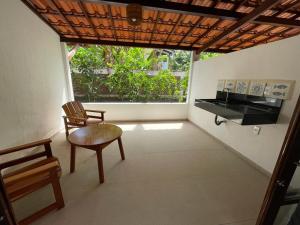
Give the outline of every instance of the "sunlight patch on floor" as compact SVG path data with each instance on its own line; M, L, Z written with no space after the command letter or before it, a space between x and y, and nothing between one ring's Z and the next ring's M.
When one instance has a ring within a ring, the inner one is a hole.
M152 124L143 124L142 126L144 130L175 130L182 129L183 125L183 123L156 123Z
M116 125L119 127L124 131L131 131L136 130L134 129L138 126L135 124L120 124Z

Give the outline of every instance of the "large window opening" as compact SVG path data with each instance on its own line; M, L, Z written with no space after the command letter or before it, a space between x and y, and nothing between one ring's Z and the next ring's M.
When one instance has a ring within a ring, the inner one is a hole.
M69 56L74 94L74 99L83 102L178 102L186 102L189 80L189 75L191 56L192 52L180 50L158 49L131 47L114 46L92 45L86 46L68 46Z

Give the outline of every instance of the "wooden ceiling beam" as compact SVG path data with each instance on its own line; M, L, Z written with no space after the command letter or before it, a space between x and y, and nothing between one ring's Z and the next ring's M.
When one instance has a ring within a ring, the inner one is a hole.
M221 24L224 21L222 20L218 20L211 28L207 30L194 41L192 45L194 45L204 37L205 37L209 34L211 30L218 27L220 23ZM239 3L234 6L231 10L235 11L240 7L246 2L249 0L241 0Z
M198 50L198 52L202 52L219 42L221 40L237 30L244 26L245 24L250 22L254 20L258 17L260 16L260 14L273 7L278 4L281 0L265 0L259 7L255 9L246 16L241 19L234 24L227 30L211 40L202 47L201 46Z
M189 51L196 50L196 48L191 48L188 46L165 45L163 44L154 44L134 42L126 42L112 41L100 40L92 39L72 38L61 37L60 40L61 42L74 43L92 44L107 45L123 46L136 47L150 48L165 49L176 49ZM207 49L207 52L211 52L226 53L233 52L230 50Z
M261 31L254 35L250 37L245 39L234 45L229 48L230 50L234 50L233 49L238 47L245 43L250 41L260 36L265 33L268 33L277 28L278 27L270 27L266 29Z
M276 13L272 15L274 17L279 16L279 15L288 11L300 5L300 1L296 1L294 2L291 4L290 4L285 8L276 12Z
M154 10L166 11L166 12L182 14L214 18L237 21L250 14L237 12L231 10L227 10L216 8L210 7L206 7L195 5L166 1L158 0L150 0L152 1L144 0L140 0L139 2L145 9ZM251 22L260 24L281 26L292 27L300 27L300 21L275 17L267 16L258 16ZM118 5L125 5L138 2L135 0L83 0L85 1L97 4L97 3L101 4ZM262 5L265 3L264 1Z
M48 0L51 5L59 14L65 21L69 26L69 27L72 31L73 32L79 37L81 37L80 33L74 28L73 27L72 25L66 16L64 15L55 1L56 0Z
M189 29L187 33L184 36L179 42L178 45L180 45L188 35L189 37L190 35L194 30L196 26L197 28L201 23L204 18L202 17L200 17L195 24L196 25L192 27L194 28ZM213 2L210 7L214 8L215 7L217 6L220 1L221 0L217 0ZM208 31L212 28L210 28L206 31Z
M290 17L292 18L282 20L281 18L274 17L274 19L274 21L277 21L277 19L280 19L282 23L283 22L286 24L281 26L289 27L300 28L300 21L292 19L294 18L294 17ZM124 21L128 20L124 17L115 17L111 18L110 16L105 17L101 17L91 14L89 14L89 17L99 19L112 19L115 21ZM57 13L46 11L38 11L38 13L45 15L59 15L59 13ZM175 25L177 21L174 22L174 24L170 24L169 21L157 21L158 24L167 25ZM63 13L64 15L69 16L80 17L84 17L84 15L78 14L67 14ZM180 24L180 26L184 27L189 28L192 26L187 23L183 23L185 24ZM197 27L194 28L207 29L207 27L203 25L203 27L201 24ZM277 26L277 24L271 23L266 23L265 25L272 25ZM152 23L152 22L148 20L144 20L143 23ZM252 23L264 25L262 23L252 22ZM180 16L184 16L183 14L179 14ZM299 17L295 15L295 19L296 18ZM273 18L273 17L269 16L271 18ZM178 23L177 26L179 25Z
M294 29L295 28L288 28L278 33L274 33L274 34L268 37L257 42L256 42L251 46L250 47L256 46L261 44L269 42L267 41L270 40L281 35L283 35L288 32Z
M107 7L108 11L108 15L109 15L111 19L110 18L111 26L111 27L115 27L114 19L113 19L111 7L109 4ZM117 34L114 28L113 30L113 35L115 40L116 40L117 42L118 38Z
M272 27L260 32L259 32L255 35L249 38L248 38L241 42L229 48L230 49L232 49L240 46L245 43L250 41L258 37L270 32L271 31L277 28L278 27ZM300 5L300 1L296 1L291 4L286 8L273 14L272 16L275 17L299 5ZM273 38L278 36L279 35L283 34L295 28L287 28L289 29L282 31L284 32L277 33L270 35L265 39L262 40L269 40L269 38ZM228 43L228 41L225 43L223 43L223 46ZM243 35L236 35L240 37ZM254 29L258 26L256 26L252 29Z
M92 28L96 36L100 39L100 37L99 33L98 33L96 28L90 17L88 16L86 7L85 6L83 2L81 1L83 0L79 0L78 3L80 8L84 14L86 19Z
M236 39L238 38L236 37L240 37L244 35L245 34L249 33L249 31L254 30L261 25L257 24L254 24L254 25L249 28L251 29L247 29L239 33L235 33L235 35L231 38L230 38L226 41L220 45L218 45L218 48L220 48L227 45L229 43Z
M218 46L218 48L220 48L227 45L229 43L235 39L235 38L240 37L247 33L247 31L254 30L261 25L257 24L251 28L239 34L233 35L235 36L225 42L221 45ZM291 9L300 5L300 1L296 1L286 7L286 8L279 11L279 10L271 16L274 17L275 17L290 10ZM255 35L254 35L252 39L252 37L246 40L248 41L245 42L252 40L257 37L259 36ZM266 31L266 32L259 33L260 35L264 35L270 31ZM279 34L276 33L274 37L275 37ZM236 46L240 46L241 44L237 44L239 45L234 45ZM243 44L244 43L246 42L241 43ZM292 29L294 28L289 28ZM273 36L272 34L271 36Z
M97 27L97 29L101 30L114 29L117 31L133 32L132 30L125 27L122 27L110 28L110 26L105 26L107 27ZM255 33L253 32L251 33L247 30L242 32L240 30L239 33L234 33L238 36L243 34L247 34L254 35ZM150 34L153 32L145 30L144 30L140 28L140 29L137 30L137 32L146 34ZM51 26L69 26L65 24L64 24L50 23ZM92 28L88 25L84 26L82 25L78 25L79 28ZM156 31L157 34L162 35L166 35L166 33L164 32ZM178 34L175 35L182 37L186 35L180 33ZM188 36L192 38L196 38L199 36L193 35ZM270 36L271 35L265 34L262 35L266 37ZM232 38L226 38L229 40ZM105 36L100 36L101 38ZM98 37L96 36L91 36L94 37ZM168 36L170 34L169 32ZM210 37L209 35L208 37ZM191 44L190 42L189 44Z
M254 8L258 7L261 3L260 4L256 3L259 1L256 2L247 0L244 0L244 3L242 4L246 7L249 7ZM236 10L240 7L236 7L241 3L239 2L243 1L243 0L240 1L226 0L225 0L220 0L221 3L231 4L235 6ZM297 10L293 10L293 9L295 6L293 7L289 7L289 9L285 12L287 12L291 13L296 14L298 13L299 16L299 13ZM278 12L282 10L283 9L279 6L280 7L275 7L271 10L274 10Z
M177 45L180 45L188 35L189 37L192 32L193 32L194 28L195 27L191 27L188 31L186 34L185 32L185 34L180 40ZM199 18L196 23L195 26L196 27L202 22L203 18Z
M210 6L210 7L214 8L222 1L220 0L215 0Z
M238 9L247 2L249 1L247 0L240 0L237 4L236 3L232 9L234 11L236 11Z
M207 35L215 28L219 26L219 24L223 22L223 20L217 20L211 27L211 29L208 29L202 34L193 41L192 46L194 45L200 40Z
M149 43L151 44L152 42L153 36L157 26L157 23L159 19L160 15L160 11L157 11L157 14L155 22L153 26L152 33L151 34Z
M175 25L173 25L172 29L168 35L165 41L165 45L169 40L170 36L174 34L177 27L182 20L183 15L181 14L180 14L177 20Z

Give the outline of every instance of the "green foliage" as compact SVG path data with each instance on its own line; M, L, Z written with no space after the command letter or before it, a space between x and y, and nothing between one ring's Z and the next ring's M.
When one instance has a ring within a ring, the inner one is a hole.
M176 50L173 56L171 57L170 62L170 67L172 71L188 71L190 67L191 54L192 53L188 51L184 51Z
M151 78L148 77L144 71L140 71L142 72L130 73L129 76L129 89L128 96L130 100L131 101L138 102L142 101L143 102L150 100L151 96Z
M77 92L80 93L86 93L89 102L95 101L96 97L97 97L101 87L103 85L103 81L99 76L93 75L87 75L77 74L73 74L73 85L75 93Z
M102 79L94 73L96 69L101 69L105 67L105 63L103 59L104 52L102 48L96 45L85 48L80 47L72 59L71 62L72 73L75 81L76 86L74 85L77 90L81 92L87 93L88 101L94 101L100 91L100 88L103 83ZM82 76L76 75L78 71Z
M188 85L189 81L189 78L188 73L180 82L180 88L182 91L182 95L184 95L184 97L187 93Z
M200 60L207 60L207 59L215 57L221 55L218 53L212 53L208 52L204 52L200 54Z
M111 66L114 71L114 73L109 76L106 84L112 92L117 94L123 100L126 96L131 101L146 101L150 95L149 90L150 84L148 80L149 79L144 71L150 69L152 65L152 59L146 56L145 49L139 48L125 48L119 50L117 55L114 56L115 63L111 65Z
M109 76L106 83L110 91L114 93L118 94L119 98L120 97L122 101L124 98L128 93L130 85L129 84L129 75L131 72L130 70L121 64L118 64L118 66L115 66L115 69L114 73Z
M157 75L152 78L151 79L151 92L154 97L155 98L159 98L159 96L164 95L178 95L178 84L176 79L172 73L168 70L161 70Z
M73 69L77 69L80 73L87 74L93 74L95 70L104 68L106 66L104 61L103 58L104 53L103 48L96 45L85 48L81 47L79 48L74 56L71 61L71 68Z
M188 76L181 80L177 80L171 71L188 71L190 64L190 52L179 51L175 51L170 56L160 50L140 48L113 46L95 46L85 47L87 48L80 47L72 59L71 63L73 84L74 88L75 96L86 96L88 101L98 101L101 93L105 90L104 94L117 97L120 101L142 102L153 101L161 101L161 99L170 99L170 101L184 101L187 89L188 81ZM146 72L150 70L156 70L160 68L156 66L161 62L166 62L169 61L169 67L171 70L163 70L154 76L148 76ZM95 74L96 70L102 69L107 68L111 69L112 73L105 77Z

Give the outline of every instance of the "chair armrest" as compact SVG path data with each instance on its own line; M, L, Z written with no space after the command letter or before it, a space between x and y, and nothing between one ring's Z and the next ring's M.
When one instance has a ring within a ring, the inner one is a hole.
M39 141L38 141L19 146L6 149L0 150L0 155L3 155L16 152L27 149L40 146L43 145L45 150L41 152L39 152L25 156L20 157L15 159L0 163L0 173L2 169L17 165L23 163L42 157L46 157L48 158L52 157L52 152L50 144L52 142L51 139L44 139Z
M101 116L100 116L86 115L88 116L88 118L102 119L104 118Z
M38 141L22 145L14 147L1 150L0 151L0 155L3 155L19 151L26 149L35 147L43 145L50 144L52 142L51 139L44 139L39 141Z
M64 119L68 119L68 120L72 119L75 120L79 120L81 122L86 122L87 119L78 117L75 117L63 116Z
M89 112L102 113L106 113L106 111L96 110L86 110L84 111Z

